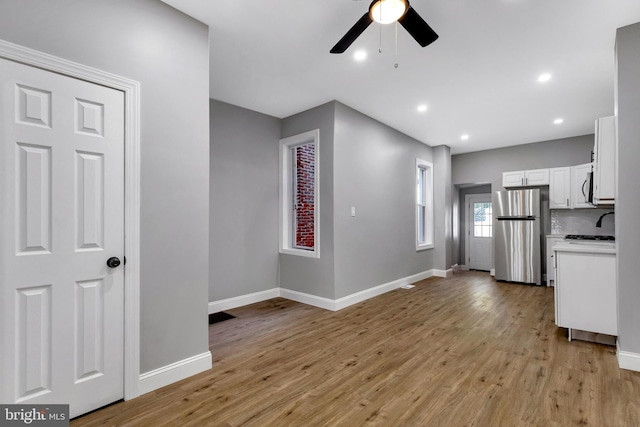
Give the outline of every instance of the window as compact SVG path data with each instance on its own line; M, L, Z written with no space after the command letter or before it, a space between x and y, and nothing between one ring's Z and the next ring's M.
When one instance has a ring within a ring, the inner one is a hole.
M492 237L492 202L473 202L473 233L474 237Z
M315 130L280 140L280 252L289 254L319 258L319 152L318 148L319 130Z
M416 159L416 249L420 250L433 248L433 172L431 163L420 159Z

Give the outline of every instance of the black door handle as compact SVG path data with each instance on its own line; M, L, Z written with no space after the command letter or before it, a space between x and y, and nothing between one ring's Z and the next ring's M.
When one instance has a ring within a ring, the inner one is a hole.
M108 259L106 263L108 267L113 268L114 268L118 267L121 263L118 257L112 257Z

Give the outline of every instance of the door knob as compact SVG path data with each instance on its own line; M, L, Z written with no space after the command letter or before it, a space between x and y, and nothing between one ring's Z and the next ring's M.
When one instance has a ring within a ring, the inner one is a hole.
M106 263L108 267L113 268L114 268L118 267L121 263L118 257L112 257L108 259Z

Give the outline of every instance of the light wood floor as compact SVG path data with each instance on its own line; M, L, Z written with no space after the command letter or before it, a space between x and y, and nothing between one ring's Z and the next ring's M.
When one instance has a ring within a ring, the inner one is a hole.
M640 373L618 369L614 347L566 339L566 330L554 326L553 288L497 283L485 272L459 272L451 279L429 278L410 290L400 289L334 313L279 298L228 311L238 317L209 327L213 366L211 370L130 401L122 402L72 421L72 426L128 425L133 426L446 426L640 426Z

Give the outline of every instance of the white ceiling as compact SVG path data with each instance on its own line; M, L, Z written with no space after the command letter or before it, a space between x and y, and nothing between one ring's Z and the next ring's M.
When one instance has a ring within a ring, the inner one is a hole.
M335 99L431 146L450 145L453 154L593 133L594 118L614 114L614 48L616 28L640 21L640 0L412 0L411 5L441 37L431 45L422 49L400 25L397 30L397 56L394 24L383 26L373 23L343 55L330 54L329 50L368 9L369 0L162 0L210 26L210 96L215 99L281 118L297 113ZM361 48L369 54L364 62L355 61L352 54ZM544 72L553 74L546 84L537 83L537 77ZM419 103L428 105L427 113L417 113ZM554 126L553 119L564 118L564 124ZM471 136L466 142L459 139L464 132ZM382 53L378 52L382 39Z

